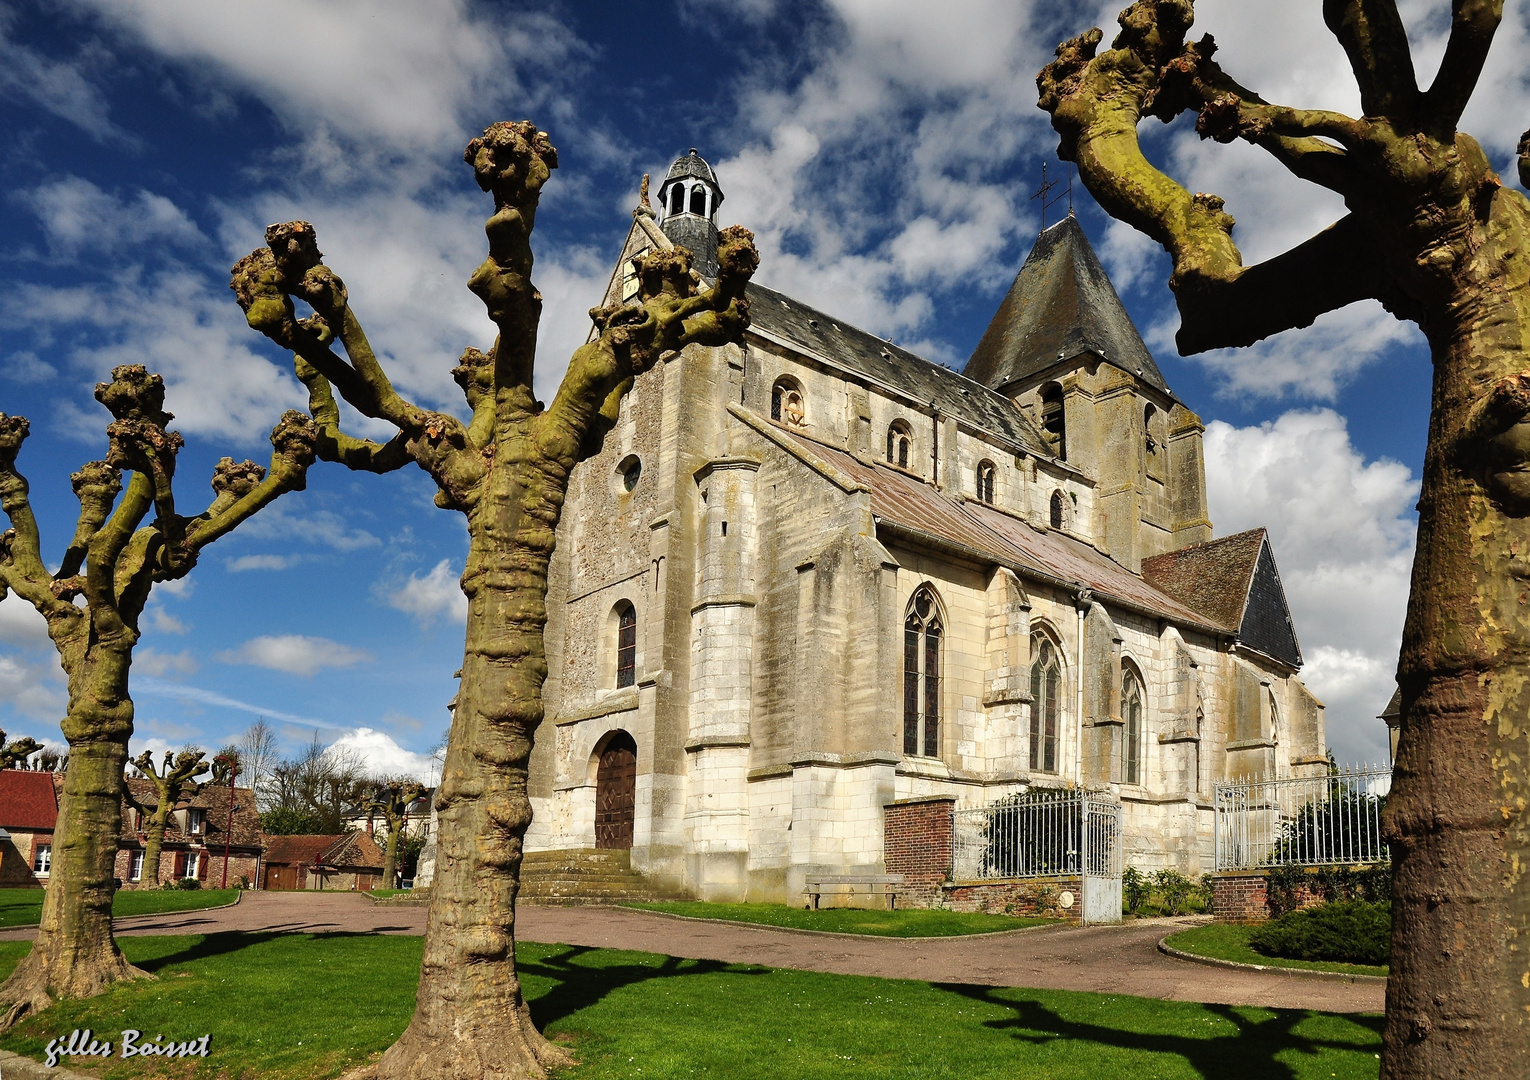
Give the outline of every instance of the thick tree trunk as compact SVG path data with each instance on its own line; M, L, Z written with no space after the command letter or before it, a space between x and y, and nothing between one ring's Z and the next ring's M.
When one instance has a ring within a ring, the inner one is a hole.
M382 880L382 888L393 889L395 881L399 835L399 825L389 820Z
M1432 419L1424 471L1417 553L1399 671L1404 719L1386 820L1394 855L1394 924L1382 1074L1388 1080L1467 1076L1504 1079L1524 1077L1530 1048L1530 818L1530 470L1530 254L1530 205L1516 193L1499 190L1458 272L1456 295L1424 320L1435 360Z
M532 819L526 778L534 733L543 716L541 690L547 674L543 635L546 619L547 568L568 473L559 469L537 470L533 483L514 439L500 439L505 447L482 503L470 518L472 546L462 584L470 602L461 686L436 799L439 825L437 857L415 1013L408 1029L380 1061L377 1074L390 1080L467 1080L545 1076L548 1068L572 1064L572 1058L536 1031L515 974L514 912L524 835Z
M149 818L147 824L142 875L140 887L157 887L160 883L160 876L159 872L164 834L166 830L169 807L160 804ZM166 801L161 795L161 804Z
M31 950L0 989L0 1003L8 1008L0 1024L0 1030L60 999L92 997L117 980L151 977L126 961L111 935L114 873L121 822L122 785L133 715L132 703L126 692L128 655L99 648L101 656L80 662L83 669L70 673L71 711L62 724L70 749L55 831L51 873L43 904L38 934Z

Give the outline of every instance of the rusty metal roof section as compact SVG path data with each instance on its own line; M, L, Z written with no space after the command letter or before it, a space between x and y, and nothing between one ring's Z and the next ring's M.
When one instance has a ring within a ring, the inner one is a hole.
M1052 458L1055 454L1032 420L1009 399L978 382L775 291L752 282L747 286L752 327L783 339L807 351L898 390L921 403L935 406L943 413L963 419L975 427L992 433L1036 456Z
M882 462L869 462L785 428L778 428L807 453L824 460L870 491L872 515L882 524L888 524L964 549L974 557L1011 568L1023 576L1039 577L1072 587L1089 589L1132 608L1215 631L1231 632L1231 628L1208 623L1204 616L1176 600L1090 546L1055 530L1037 530L1027 523L984 504L952 498L916 476Z
M1298 669L1303 663L1284 591L1265 528L1257 528L1143 560L1142 570L1145 580L1218 623L1233 628L1239 642Z
M1060 363L1090 351L1167 394L1165 381L1077 220L1071 214L1041 234L964 369L966 376L999 391L1032 379Z

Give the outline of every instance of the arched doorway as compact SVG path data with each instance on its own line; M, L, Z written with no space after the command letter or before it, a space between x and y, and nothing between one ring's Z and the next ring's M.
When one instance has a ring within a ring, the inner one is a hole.
M627 849L632 848L635 813L636 745L632 736L624 731L616 731L600 753L597 769L596 798L596 848Z

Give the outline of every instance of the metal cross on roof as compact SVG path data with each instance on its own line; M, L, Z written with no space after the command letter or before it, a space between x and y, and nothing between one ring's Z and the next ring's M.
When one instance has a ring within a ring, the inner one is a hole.
M1041 203L1041 230L1046 231L1046 211L1064 197L1062 194L1049 198L1051 190L1062 185L1062 181L1049 180L1047 173L1048 164L1044 161L1042 167L1042 182L1040 188L1030 197L1033 201L1039 199ZM1068 174L1066 195L1068 202L1070 217L1073 212L1072 169Z

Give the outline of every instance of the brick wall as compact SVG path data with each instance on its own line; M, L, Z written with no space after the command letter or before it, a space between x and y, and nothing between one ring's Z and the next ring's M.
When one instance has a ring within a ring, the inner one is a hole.
M1077 920L1081 914L1082 883L1078 877L1049 877L1041 878L996 880L977 883L951 883L942 888L943 906L955 911L1022 916L1036 916ZM1072 901L1067 908L1061 902L1065 898Z
M128 888L157 888L154 877L145 866L142 882L130 881L131 863L137 848L119 848L113 874ZM228 888L239 888L241 875L254 884L258 860L255 855L231 851L228 860ZM202 862L206 865L199 878L204 888L223 888L223 852L221 848L211 849L199 849ZM161 851L159 882L175 880L175 860L178 848Z
M952 864L952 825L955 799L946 795L894 801L884 806L884 853L886 873L904 875L905 894L899 896L899 905L911 907L930 907L940 898L940 886L948 880Z
M1270 918L1266 871L1244 871L1214 875L1213 881L1213 897L1212 912L1216 921L1242 923L1263 921ZM1300 909L1319 905L1325 902L1323 894L1314 886L1301 885L1295 889L1295 908Z

